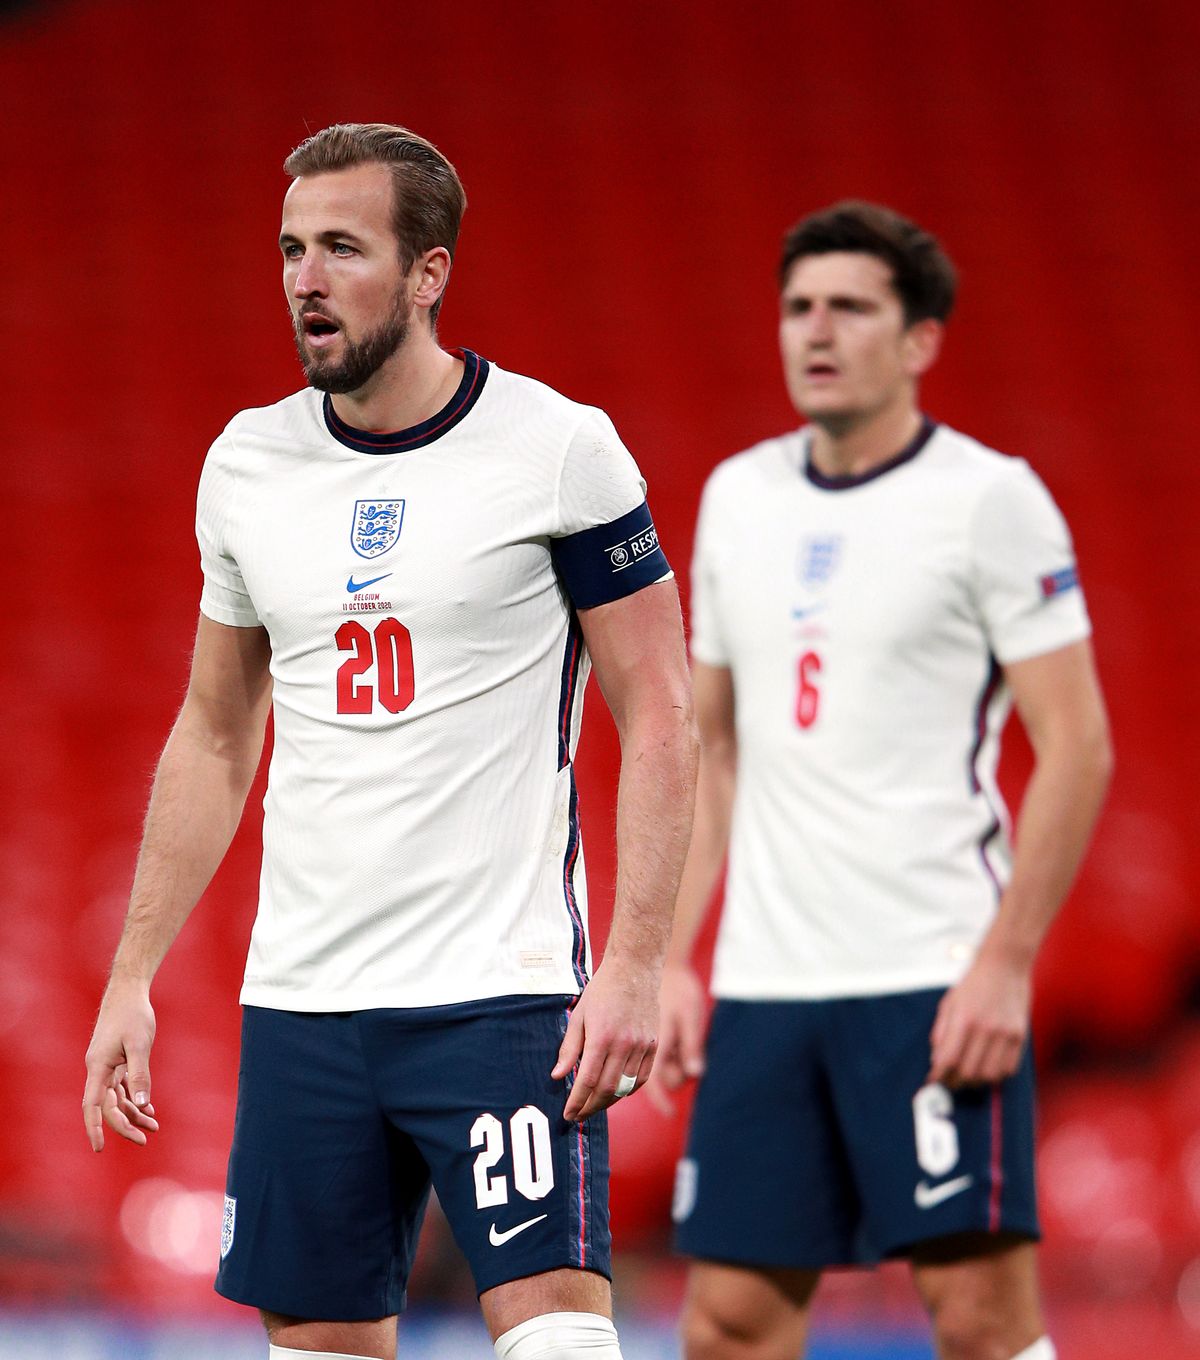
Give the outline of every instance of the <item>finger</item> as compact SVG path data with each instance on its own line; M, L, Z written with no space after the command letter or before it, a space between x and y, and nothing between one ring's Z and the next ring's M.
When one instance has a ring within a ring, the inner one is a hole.
M669 1086L663 1077L660 1065L655 1068L655 1077L646 1084L646 1094L653 1107L662 1115L669 1118L674 1116L676 1105L669 1092L675 1090L678 1086Z
M98 1152L104 1149L104 1124L102 1103L111 1075L111 1069L101 1063L88 1062L88 1073L82 1101L82 1110L86 1135L93 1150Z
M577 1121L588 1117L597 1107L594 1103L605 1068L604 1056L585 1046L572 1083L571 1091L564 1109L564 1117L569 1121Z
M1023 1045L1022 1040L1012 1035L999 1035L994 1037L982 1066L982 1079L989 1084L998 1084L1013 1075L1019 1066Z
M107 1126L120 1136L140 1146L144 1146L147 1141L145 1133L131 1123L121 1110L117 1091L110 1087L105 1093L103 1104L103 1117Z
M118 1091L118 1109L133 1126L158 1132L159 1125L153 1114L153 1108L138 1109L129 1098L127 1093L123 1091Z
M964 1035L957 1023L947 1020L932 1045L930 1070L926 1078L926 1083L936 1083L941 1082L948 1085L956 1078L963 1045Z
M683 1073L689 1078L699 1078L704 1072L704 1015L702 1006L690 1007L685 1016L681 1018L680 1034L681 1038L681 1052Z
M949 992L944 996L938 1006L930 1035L931 1051L936 1051L945 1041L947 1031L951 1022L953 993Z
M606 1059L600 1079L596 1083L588 1100L582 1109L579 1118L585 1119L625 1097L617 1095L622 1078L626 1075L634 1077L634 1087L624 1094L631 1095L642 1084L641 1069L643 1055L626 1051L623 1057L611 1052Z
M580 1061L584 1046L584 1029L582 1012L577 1005L571 1013L565 1034L559 1050L556 1062L551 1071L551 1079L558 1080L566 1078Z
M658 1050L657 1062L654 1068L655 1078L653 1085L665 1091L675 1091L684 1083L685 1075L678 1049L668 1049L663 1047Z
M987 1080L991 1036L977 1028L972 1028L964 1037L960 1055L955 1065L955 1077L958 1085L976 1085Z

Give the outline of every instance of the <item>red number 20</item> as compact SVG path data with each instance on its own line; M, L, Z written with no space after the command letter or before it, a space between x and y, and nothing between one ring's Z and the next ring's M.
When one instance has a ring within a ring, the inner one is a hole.
M379 702L390 713L400 713L412 703L415 691L412 645L409 630L394 618L389 617L380 621L372 633L357 620L347 620L336 630L335 639L339 651L351 651L354 655L340 665L337 674L337 712L348 714L365 714L373 711L374 691L369 683L355 684L375 664Z
M803 730L811 727L818 717L820 693L816 681L822 666L820 657L815 651L808 651L798 659L798 682L795 713L796 722Z

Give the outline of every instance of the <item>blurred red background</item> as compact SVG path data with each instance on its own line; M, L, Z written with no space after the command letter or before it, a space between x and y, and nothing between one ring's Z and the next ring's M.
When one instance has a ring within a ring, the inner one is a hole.
M1200 1322L1200 938L1197 798L1200 571L1192 402L1200 370L1196 252L1200 215L1197 11L1167 4L731 4L315 5L180 8L83 1L8 7L0 28L7 357L0 492L3 508L4 916L0 977L0 1067L11 1106L0 1132L0 1286L9 1298L209 1308L210 1220L222 1186L236 1072L237 989L257 884L257 793L231 856L160 974L154 1080L164 1130L150 1150L87 1151L78 1112L84 1048L124 908L150 772L182 694L200 582L192 531L194 489L206 446L237 408L274 401L301 384L280 291L276 236L285 153L311 130L341 119L404 121L435 140L459 167L471 201L441 335L608 410L645 471L662 540L684 584L699 487L716 460L794 422L777 369L773 272L780 234L798 215L844 195L878 198L938 231L962 271L962 301L925 399L929 412L1035 464L1074 527L1117 744L1119 772L1090 860L1044 954L1039 1005L1048 1280L1060 1305L1123 1309L1164 1354ZM639 1101L616 1119L614 1217L621 1244L648 1257L661 1247L678 1133ZM579 761L594 919L602 939L611 895L614 733L593 693ZM1011 731L1006 783L1018 790L1028 754ZM1103 1356L1104 1334L1072 1352Z

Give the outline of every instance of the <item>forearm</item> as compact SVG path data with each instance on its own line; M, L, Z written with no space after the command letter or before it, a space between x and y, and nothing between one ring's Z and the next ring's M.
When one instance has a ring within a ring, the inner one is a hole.
M1105 795L1111 771L1111 754L1105 728L1099 723L1085 732L1064 733L1045 743L1038 755L1018 818L1012 879L1003 893L996 917L981 947L980 953L1023 968L1031 968L1041 942L1072 884Z
M727 853L736 783L737 756L735 743L729 740L716 745L705 744L700 752L695 812L690 842L681 877L667 959L667 964L686 964L690 960L695 941L703 923Z
M261 751L261 735L257 743L222 746L204 736L184 709L171 733L156 772L126 920L112 966L112 976L148 985L165 955L222 860L238 824Z
M673 909L691 831L696 777L697 745L690 703L684 690L674 703L657 705L622 734L622 750L617 809L618 872L612 924L605 957L617 957L659 970L667 948Z

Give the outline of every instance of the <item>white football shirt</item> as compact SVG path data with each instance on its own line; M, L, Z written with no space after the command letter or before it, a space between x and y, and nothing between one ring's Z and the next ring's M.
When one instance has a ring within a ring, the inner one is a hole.
M994 452L956 431L927 421L912 446L864 478L825 479L808 462L805 430L767 441L718 465L703 492L693 567L691 652L702 663L731 668L735 698L738 771L725 900L714 963L713 992L733 998L811 998L883 993L949 985L961 977L989 923L1010 870L1008 818L995 782L999 737L1011 703L999 668L1087 637L1089 626L1065 521L1027 463Z
M307 388L273 406L239 413L212 446L201 479L196 524L205 578L201 611L222 625L265 627L270 637L275 737L266 800L260 897L241 998L248 1005L311 1011L435 1005L514 993L578 993L589 972L585 886L573 764L589 664L574 609L610 602L669 574L645 505L643 480L606 416L464 351L463 381L444 410L411 430L375 435L346 427L320 393Z

